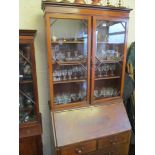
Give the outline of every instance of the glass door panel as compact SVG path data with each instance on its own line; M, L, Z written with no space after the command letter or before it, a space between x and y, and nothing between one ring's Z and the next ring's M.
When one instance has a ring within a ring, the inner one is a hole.
M66 19L52 18L50 22L51 26L51 43L52 66L53 90L53 96L54 101L53 101L55 105L62 105L74 103L86 102L88 95L88 40L88 19Z
M31 45L29 44L20 44L19 47L19 123L24 123L32 121L36 120L35 119L35 107L34 109L35 103L33 87L32 67L31 49Z
M94 53L95 51L94 58L95 56L94 65L94 97L93 97L95 100L115 97L120 96L121 86L122 71L124 52L125 36L126 32L125 29L126 25L125 22L116 21L112 21L96 20L96 34L95 39L96 37L95 49Z

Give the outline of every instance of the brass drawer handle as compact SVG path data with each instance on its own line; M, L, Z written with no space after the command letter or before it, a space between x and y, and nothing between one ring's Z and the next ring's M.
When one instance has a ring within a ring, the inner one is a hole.
M81 148L76 148L75 151L77 154L82 154L84 149L83 147Z
M117 144L117 140L110 140L110 142L112 145L116 145Z

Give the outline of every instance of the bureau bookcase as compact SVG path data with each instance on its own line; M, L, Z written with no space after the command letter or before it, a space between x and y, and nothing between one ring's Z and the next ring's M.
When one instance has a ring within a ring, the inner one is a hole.
M98 155L127 155L130 141L130 132L131 128L124 106L122 98L123 94L126 58L127 44L128 22L130 9L125 8L107 7L91 5L59 3L55 3L48 1L43 1L42 6L44 13L46 32L48 62L50 99L49 103L51 111L51 117L55 146L55 153L58 155L75 155L79 154Z

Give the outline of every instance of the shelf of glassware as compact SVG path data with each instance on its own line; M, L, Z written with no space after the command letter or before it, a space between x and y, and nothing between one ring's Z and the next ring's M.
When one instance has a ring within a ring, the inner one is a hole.
M56 60L52 61L52 64L65 65L78 65L88 62L86 60L74 61L65 61L59 60Z
M100 44L105 44L118 45L124 45L124 43L119 43L109 42L103 41L99 41L95 43Z
M61 84L66 83L79 83L84 82L88 79L81 79L77 80L68 80L58 81L54 81L54 84L60 84L63 83Z
M106 76L102 77L95 77L96 82L98 80L102 80L115 79L120 79L120 76Z
M56 42L52 41L51 44L84 44L86 42L80 41L54 41Z
M120 97L120 93L119 89L111 87L104 87L100 90L94 90L94 100L99 100L97 101L101 100L99 101L110 99L115 99Z
M33 81L31 80L20 80L19 83L22 84L26 84L33 83Z
M54 85L54 104L60 106L75 104L82 104L86 102L87 94L87 83L86 81L82 81L79 83L73 83L75 84L69 83L59 83L56 85ZM60 91L61 89L61 93Z

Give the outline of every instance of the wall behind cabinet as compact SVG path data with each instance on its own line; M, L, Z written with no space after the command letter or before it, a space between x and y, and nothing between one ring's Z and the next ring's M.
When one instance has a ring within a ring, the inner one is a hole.
M41 0L20 0L19 3L19 28L22 29L35 29L37 30L37 34L35 40L36 63L37 73L38 87L40 112L42 113L43 133L43 149L44 155L52 155L52 150L54 149L51 149L52 144L50 130L51 130L50 117L50 112L48 106L49 91L48 84L47 61L45 33L44 22L43 16L43 12L41 9ZM134 18L135 14L133 9L130 15L129 30L129 36L128 40L129 40L128 44L129 46L131 42L135 40L135 36L134 31L135 33L134 22L135 24ZM134 9L134 0L124 0L125 7L126 6ZM114 0L111 1L114 2Z

